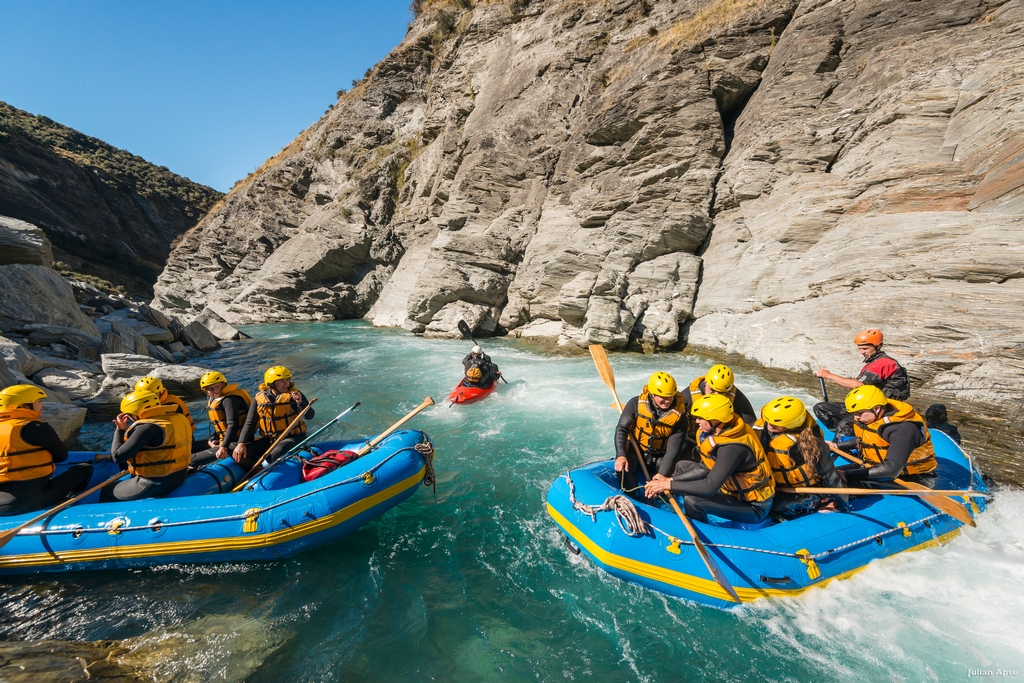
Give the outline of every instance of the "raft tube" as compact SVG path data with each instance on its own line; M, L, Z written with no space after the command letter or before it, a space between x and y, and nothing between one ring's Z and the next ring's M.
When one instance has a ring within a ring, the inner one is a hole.
M491 394L496 388L498 384L498 380L494 380L489 388L482 388L471 386L466 386L462 382L453 389L449 396L449 401L453 404L466 404L475 402L481 400Z
M327 450L359 450L367 440L324 442L260 472L237 494L230 491L245 474L232 460L214 462L188 477L181 487L166 497L123 503L98 503L99 492L43 521L27 528L0 549L0 575L137 567L183 563L204 563L273 560L330 543L370 522L413 495L424 478L427 462L414 446L430 441L426 434L415 429L392 433L367 455L311 482L301 481L302 459ZM116 475L118 467L107 459L97 463L90 486ZM0 532L11 529L38 515L40 511L0 518ZM91 461L95 453L74 452L58 471L75 462Z
M947 542L958 534L963 524L914 497L877 495L853 498L850 513L826 510L789 521L748 526L716 519L707 524L691 520L699 536L743 603L766 597L796 596L809 589L854 574L874 560ZM647 535L629 536L613 511L596 512L593 517L572 504L572 497L586 506L599 507L608 498L621 493L612 460L583 465L558 478L548 490L547 510L566 536L566 543L573 552L584 552L598 567L616 577L672 596L723 609L737 606L711 576L678 517L667 504L632 502L649 529ZM964 452L945 434L931 430L938 463L938 489L988 491ZM984 498L959 499L976 517L985 507Z

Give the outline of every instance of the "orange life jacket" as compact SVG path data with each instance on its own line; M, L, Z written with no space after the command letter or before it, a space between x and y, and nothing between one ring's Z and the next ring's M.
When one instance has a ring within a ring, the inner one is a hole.
M190 434L195 432L195 424L188 407L184 400L170 393L166 391L160 397L161 404L175 407L176 411L183 415L187 420L191 430Z
M933 446L926 423L911 405L892 399L888 399L888 408L896 408L895 414L884 417L868 425L854 420L854 432L860 443L861 453L866 464L878 465L886 460L889 443L881 437L880 431L884 425L902 422L912 422L920 428L925 440L923 444L912 451L901 474L906 475L913 475L933 472L937 467Z
M236 396L242 399L245 404L247 411L252 402L252 398L246 390L238 388L237 383L231 383L226 385L222 391L221 395L216 398L208 398L207 406L209 419L218 439L222 439L227 429L226 418L225 412L221 406L222 401L227 397L232 396Z
M764 449L777 484L789 486L818 486L820 481L815 467L808 463L800 449L796 446L800 432L810 424L820 434L817 425L808 412L802 425L793 431L775 434L768 431L763 419L759 419L752 428L759 434L759 440Z
M775 492L775 485L771 466L757 436L751 427L745 423L739 415L734 415L733 419L724 425L723 431L717 435L711 435L699 430L696 437L697 445L703 463L709 470L713 468L717 460L717 447L734 443L746 446L753 452L756 460L754 467L748 471L735 471L722 486L721 493L746 502L762 502L771 499Z
M666 441L676 429L683 416L679 409L684 405L684 395L677 393L672 407L655 420L651 404L650 393L646 385L639 397L637 408L637 416L634 431L634 435L638 442L642 453L654 457L660 457L664 454Z
M49 451L41 447L27 443L21 437L22 428L32 422L40 420L40 413L26 408L13 408L0 412L0 483L31 480L50 476L55 470L52 455Z
M294 389L294 384L290 386L288 391L276 395L272 394L267 384L261 384L255 398L260 430L262 436L275 439L283 433L299 411L289 392ZM296 426L287 434L291 436L301 436L306 434L307 428L304 420L300 420Z
M185 469L190 461L192 441L191 428L186 418L172 405L163 405L140 412L139 419L124 432L126 441L131 432L141 424L154 424L162 428L165 440L158 446L148 446L141 449L128 461L128 469L134 475L149 478L166 476Z

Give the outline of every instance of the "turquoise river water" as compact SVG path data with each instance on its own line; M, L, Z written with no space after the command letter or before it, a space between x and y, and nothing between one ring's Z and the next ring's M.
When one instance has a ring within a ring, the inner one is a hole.
M430 395L439 402L409 425L428 432L437 446L437 494L424 487L402 506L333 545L278 562L211 566L187 565L138 570L5 579L0 600L0 640L127 641L131 647L173 642L168 654L151 658L151 680L306 681L867 681L949 681L966 679L970 670L1010 670L1024 676L1024 492L1003 490L978 525L945 546L878 561L850 579L787 600L763 601L729 613L690 604L613 579L566 549L543 504L551 481L572 466L611 455L615 411L589 357L550 356L511 340L493 340L485 346L511 383L480 404L450 408L444 399L460 377L467 342L423 339L401 331L376 329L360 322L252 327L253 340L237 342L201 360L251 389L264 367L279 362L291 368L306 395L320 397L316 426L357 400L363 404L332 437L375 434ZM650 372L664 368L683 381L703 372L707 362L681 355L612 354L622 400L637 393ZM740 374L737 382L757 407L786 389ZM106 448L110 430L100 425L82 435L89 446ZM201 401L192 403L194 414L205 414Z

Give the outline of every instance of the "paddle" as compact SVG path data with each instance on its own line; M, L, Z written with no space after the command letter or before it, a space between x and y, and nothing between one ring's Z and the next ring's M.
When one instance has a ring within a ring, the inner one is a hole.
M14 528L0 534L0 547L2 547L15 537L20 531L46 518L55 514L81 500L93 493L117 481L130 474L130 472L126 470L111 477L103 482L92 487L70 499L64 501L58 505Z
M941 493L933 493L933 490L923 485L895 478L893 483L906 489L916 492L918 497L931 506L971 527L977 526L975 521L965 506L946 497ZM829 447L832 452L845 458L858 465L865 466L864 461L840 450L830 443Z
M286 437L318 399L314 397L300 412L268 449L264 453L255 464L243 477L231 492L236 492L240 490L261 465L271 451Z
M740 599L734 589L697 535L695 528L682 510L673 496L666 494L666 498L676 513L690 536L693 543L709 571L717 583L729 596L734 602L741 603ZM590 344L589 349L601 378L612 393L617 410L621 413L623 406L617 394L613 371L603 346ZM650 482L650 477L643 457L635 440L631 434L629 440L635 452L646 479Z
M884 495L921 496L916 490L904 489L843 488L813 487L782 487L776 486L777 492L804 494L830 494L853 495ZM975 491L939 490L928 489L932 494L944 496L966 496L980 498L989 497L989 493Z
M457 325L459 330L465 338L475 344L476 342L468 325L464 320L459 320ZM504 378L500 371L498 373L498 379L507 384L509 383Z
M365 445L363 448L356 452L357 458L366 454L375 447L388 436L417 414L426 408L434 404L433 400L429 395L422 403L397 422L386 430L373 440Z
M829 402L827 390L824 378L818 377L822 394L824 402L828 403Z
M362 404L357 402L349 408L338 414L338 415L315 432L306 437L304 440L289 450L285 455L290 455L301 449L304 445L329 428L343 417L357 408Z

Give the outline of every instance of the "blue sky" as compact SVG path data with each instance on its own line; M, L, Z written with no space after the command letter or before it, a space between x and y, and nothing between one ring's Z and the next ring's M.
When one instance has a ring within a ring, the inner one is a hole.
M20 109L45 116L224 192L317 120L336 99L336 90L346 88L402 40L410 19L409 0L322 1L284 2L113 0L0 0L0 99Z

